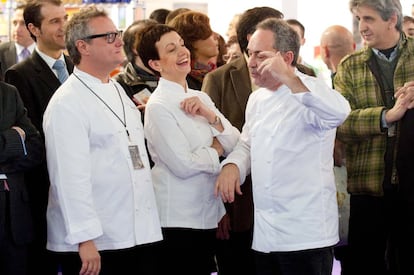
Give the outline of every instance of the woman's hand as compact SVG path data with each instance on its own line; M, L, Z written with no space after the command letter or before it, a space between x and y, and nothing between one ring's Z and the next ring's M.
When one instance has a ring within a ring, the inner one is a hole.
M216 114L210 109L201 101L199 97L195 96L194 97L190 97L185 99L181 102L181 108L187 113L193 115L199 115L205 117L208 121L211 124L215 122L216 118Z

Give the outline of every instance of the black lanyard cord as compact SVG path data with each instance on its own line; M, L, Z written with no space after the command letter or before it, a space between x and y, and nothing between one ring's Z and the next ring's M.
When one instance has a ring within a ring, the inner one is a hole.
M113 82L113 85L117 92L121 102L123 114L123 121L110 106L97 94L83 81L74 73L72 74L91 92L114 114L117 119L121 122L125 129L128 137L129 137L129 133L127 129L126 116L124 104L118 88ZM111 82L113 81L111 80L110 80Z

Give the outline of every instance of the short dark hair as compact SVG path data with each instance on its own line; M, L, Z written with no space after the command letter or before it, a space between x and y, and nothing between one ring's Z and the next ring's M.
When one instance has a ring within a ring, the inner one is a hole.
M161 37L165 34L171 32L177 32L174 28L168 25L162 24L156 24L154 25L150 25L146 27L138 34L136 48L141 59L144 65L158 76L160 75L158 71L156 71L149 66L149 60L158 60L160 59L158 51L156 47L156 42L160 41Z
M150 16L149 14L149 19L152 19L160 23L164 24L166 22L166 18L167 16L170 12L170 10L161 8L159 9L157 9L151 12Z
M29 30L28 26L31 22L35 27L40 28L41 26L42 21L44 18L42 14L41 13L41 8L42 8L44 4L48 3L57 6L61 6L63 1L59 0L31 0L33 1L28 1L24 10L23 15L26 27ZM32 38L36 41L36 37L29 31Z
M135 21L129 26L127 28L123 33L123 40L124 44L123 46L124 52L128 61L133 63L136 55L136 53L134 52L137 36L138 33L147 26L150 25L158 24L158 22L152 19L144 19L140 20Z
M274 18L269 18L262 21L257 25L257 29L268 30L272 32L274 36L273 48L281 53L285 53L289 51L293 52L294 56L291 66L296 66L299 53L300 45L299 34L285 21L280 19Z
M403 23L410 22L410 23L414 23L414 17L408 16L404 16L403 19Z
M296 19L289 19L285 21L290 25L297 26L301 31L302 37L299 38L304 38L305 34L305 28L303 24L299 21Z
M247 47L248 43L247 36L255 31L256 25L265 19L270 18L274 18L283 19L284 16L283 13L275 9L268 7L256 7L251 9L246 10L240 17L238 23L236 27L238 41L242 52L247 53Z

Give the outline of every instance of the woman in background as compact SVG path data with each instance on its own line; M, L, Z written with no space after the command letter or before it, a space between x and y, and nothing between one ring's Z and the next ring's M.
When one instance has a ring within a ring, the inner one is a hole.
M188 86L193 89L201 90L202 84L204 77L207 73L216 69L217 65L216 60L219 54L219 42L217 33L213 32L210 26L209 17L203 13L195 11L188 11L178 15L169 22L168 25L174 28L183 39L186 47L188 48L191 54L191 70L187 77Z

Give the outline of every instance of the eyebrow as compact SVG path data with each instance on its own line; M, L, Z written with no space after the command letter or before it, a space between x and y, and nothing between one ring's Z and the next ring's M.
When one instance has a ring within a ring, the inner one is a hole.
M62 17L59 16L55 17L53 17L47 20L46 22L50 22L49 23L53 22L60 21L62 20ZM63 16L64 21L65 20L67 20L69 16L67 15L69 14L65 14L65 16Z
M170 47L176 47L176 43L171 42L171 43L166 44L164 48L168 50Z
M173 42L169 42L171 43L166 44L165 48L169 47L170 45L174 46L181 45L184 41L185 40L181 39L177 42L179 43Z
M258 55L263 52L263 50L253 51L252 51L248 49L247 50L247 51L249 55L253 54Z

